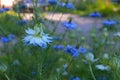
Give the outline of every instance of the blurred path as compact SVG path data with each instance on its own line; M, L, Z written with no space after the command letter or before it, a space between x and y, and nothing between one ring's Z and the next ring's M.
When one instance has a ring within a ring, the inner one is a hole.
M100 28L102 25L102 19L100 18L95 18L85 17L81 17L77 15L69 14L55 13L56 14L50 13L44 13L47 15L45 17L49 20L53 21L58 22L60 18L62 19L61 20L59 24L57 29L59 30L57 31L61 31L60 32L64 30L64 28L61 24L61 22L66 21L68 21L68 18L71 17L73 18L73 22L75 22L80 29L84 32L86 33L87 32L93 27ZM34 16L31 14L25 14L24 20L25 19L31 19L31 16ZM62 18L60 17L62 16Z

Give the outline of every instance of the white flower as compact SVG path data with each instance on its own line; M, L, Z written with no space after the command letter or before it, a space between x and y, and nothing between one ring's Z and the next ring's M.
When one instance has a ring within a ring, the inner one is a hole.
M52 42L52 37L49 37L47 33L46 35L43 31L42 26L38 27L37 25L33 27L35 28L33 29L28 28L28 29L24 31L28 34L23 38L25 39L23 39L25 43L36 45L37 45L44 48L45 47L48 45L46 44ZM41 27L41 28L40 29L40 27Z
M113 35L116 36L120 37L120 32L118 32Z
M96 65L96 68L102 70L108 70L106 71L110 70L110 67L109 66L105 66L101 64L100 65Z
M87 53L85 56L86 60L90 62L95 62L99 59L94 59L94 57L93 53Z

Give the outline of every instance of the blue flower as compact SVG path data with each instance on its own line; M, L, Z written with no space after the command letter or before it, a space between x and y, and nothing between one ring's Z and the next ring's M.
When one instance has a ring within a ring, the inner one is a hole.
M90 13L89 16L92 17L101 17L102 15L98 12L92 12L94 13Z
M72 22L65 22L61 23L64 24L62 25L68 29L74 29L78 26L74 23Z
M12 10L9 8L4 8L5 12L6 11Z
M77 49L73 46L67 45L65 51L66 52L70 54L70 55L74 57L78 57L79 54Z
M72 78L71 76L69 80L81 80L79 79L81 78L77 77L72 76Z
M66 8L71 9L73 9L74 11L75 7L73 4L74 3L69 2L66 6Z
M62 45L54 45L53 48L57 50L61 50L65 47Z
M112 26L116 24L117 23L113 20L104 20L103 23L103 25L108 26Z
M80 53L85 54L87 51L87 49L82 47L81 45L78 50Z
M48 0L48 3L52 5L55 4L57 4L58 0Z
M26 25L27 24L27 20L18 20L17 23L19 25Z
M9 42L9 39L6 37L1 37L2 42L5 43Z
M1 8L0 10L0 14L1 13L5 12L5 9Z
M11 34L9 34L8 37L9 41L11 41L15 39L15 35Z

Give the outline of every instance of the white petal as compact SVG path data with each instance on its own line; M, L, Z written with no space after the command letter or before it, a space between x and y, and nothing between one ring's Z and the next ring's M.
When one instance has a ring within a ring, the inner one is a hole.
M25 30L26 33L30 35L32 35L36 33L35 30L29 28L28 30Z

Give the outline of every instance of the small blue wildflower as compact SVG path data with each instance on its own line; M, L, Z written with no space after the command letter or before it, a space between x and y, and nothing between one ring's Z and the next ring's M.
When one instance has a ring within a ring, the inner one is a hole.
M4 8L5 12L6 11L12 10L9 8Z
M70 54L72 55L70 56L77 57L78 57L79 54L77 49L73 46L67 45L65 51L66 52Z
M79 52L83 54L85 54L87 51L87 49L82 47L81 45L78 50L78 52Z
M68 29L74 29L78 26L74 23L72 22L65 22L61 23L64 24L62 25Z
M67 2L66 8L71 9L73 9L74 11L75 7L73 4L74 3L69 2L68 4Z
M48 0L48 3L52 5L57 4L58 0Z
M26 25L27 24L27 20L18 20L17 23L19 25Z
M69 80L80 80L80 78L78 77L71 76Z
M11 34L9 34L8 37L9 41L11 41L15 39L15 35Z
M32 73L33 76L36 76L37 74L36 70L35 72L34 70Z
M54 45L53 48L57 50L61 50L65 47L62 45Z
M2 42L5 43L9 42L9 39L6 37L1 37Z
M89 16L92 17L101 17L102 16L101 13L97 12L92 12L94 13L90 13Z
M6 12L5 11L2 7L0 10L0 13Z
M113 20L104 20L103 23L103 25L108 26L112 26L116 24L117 23Z

